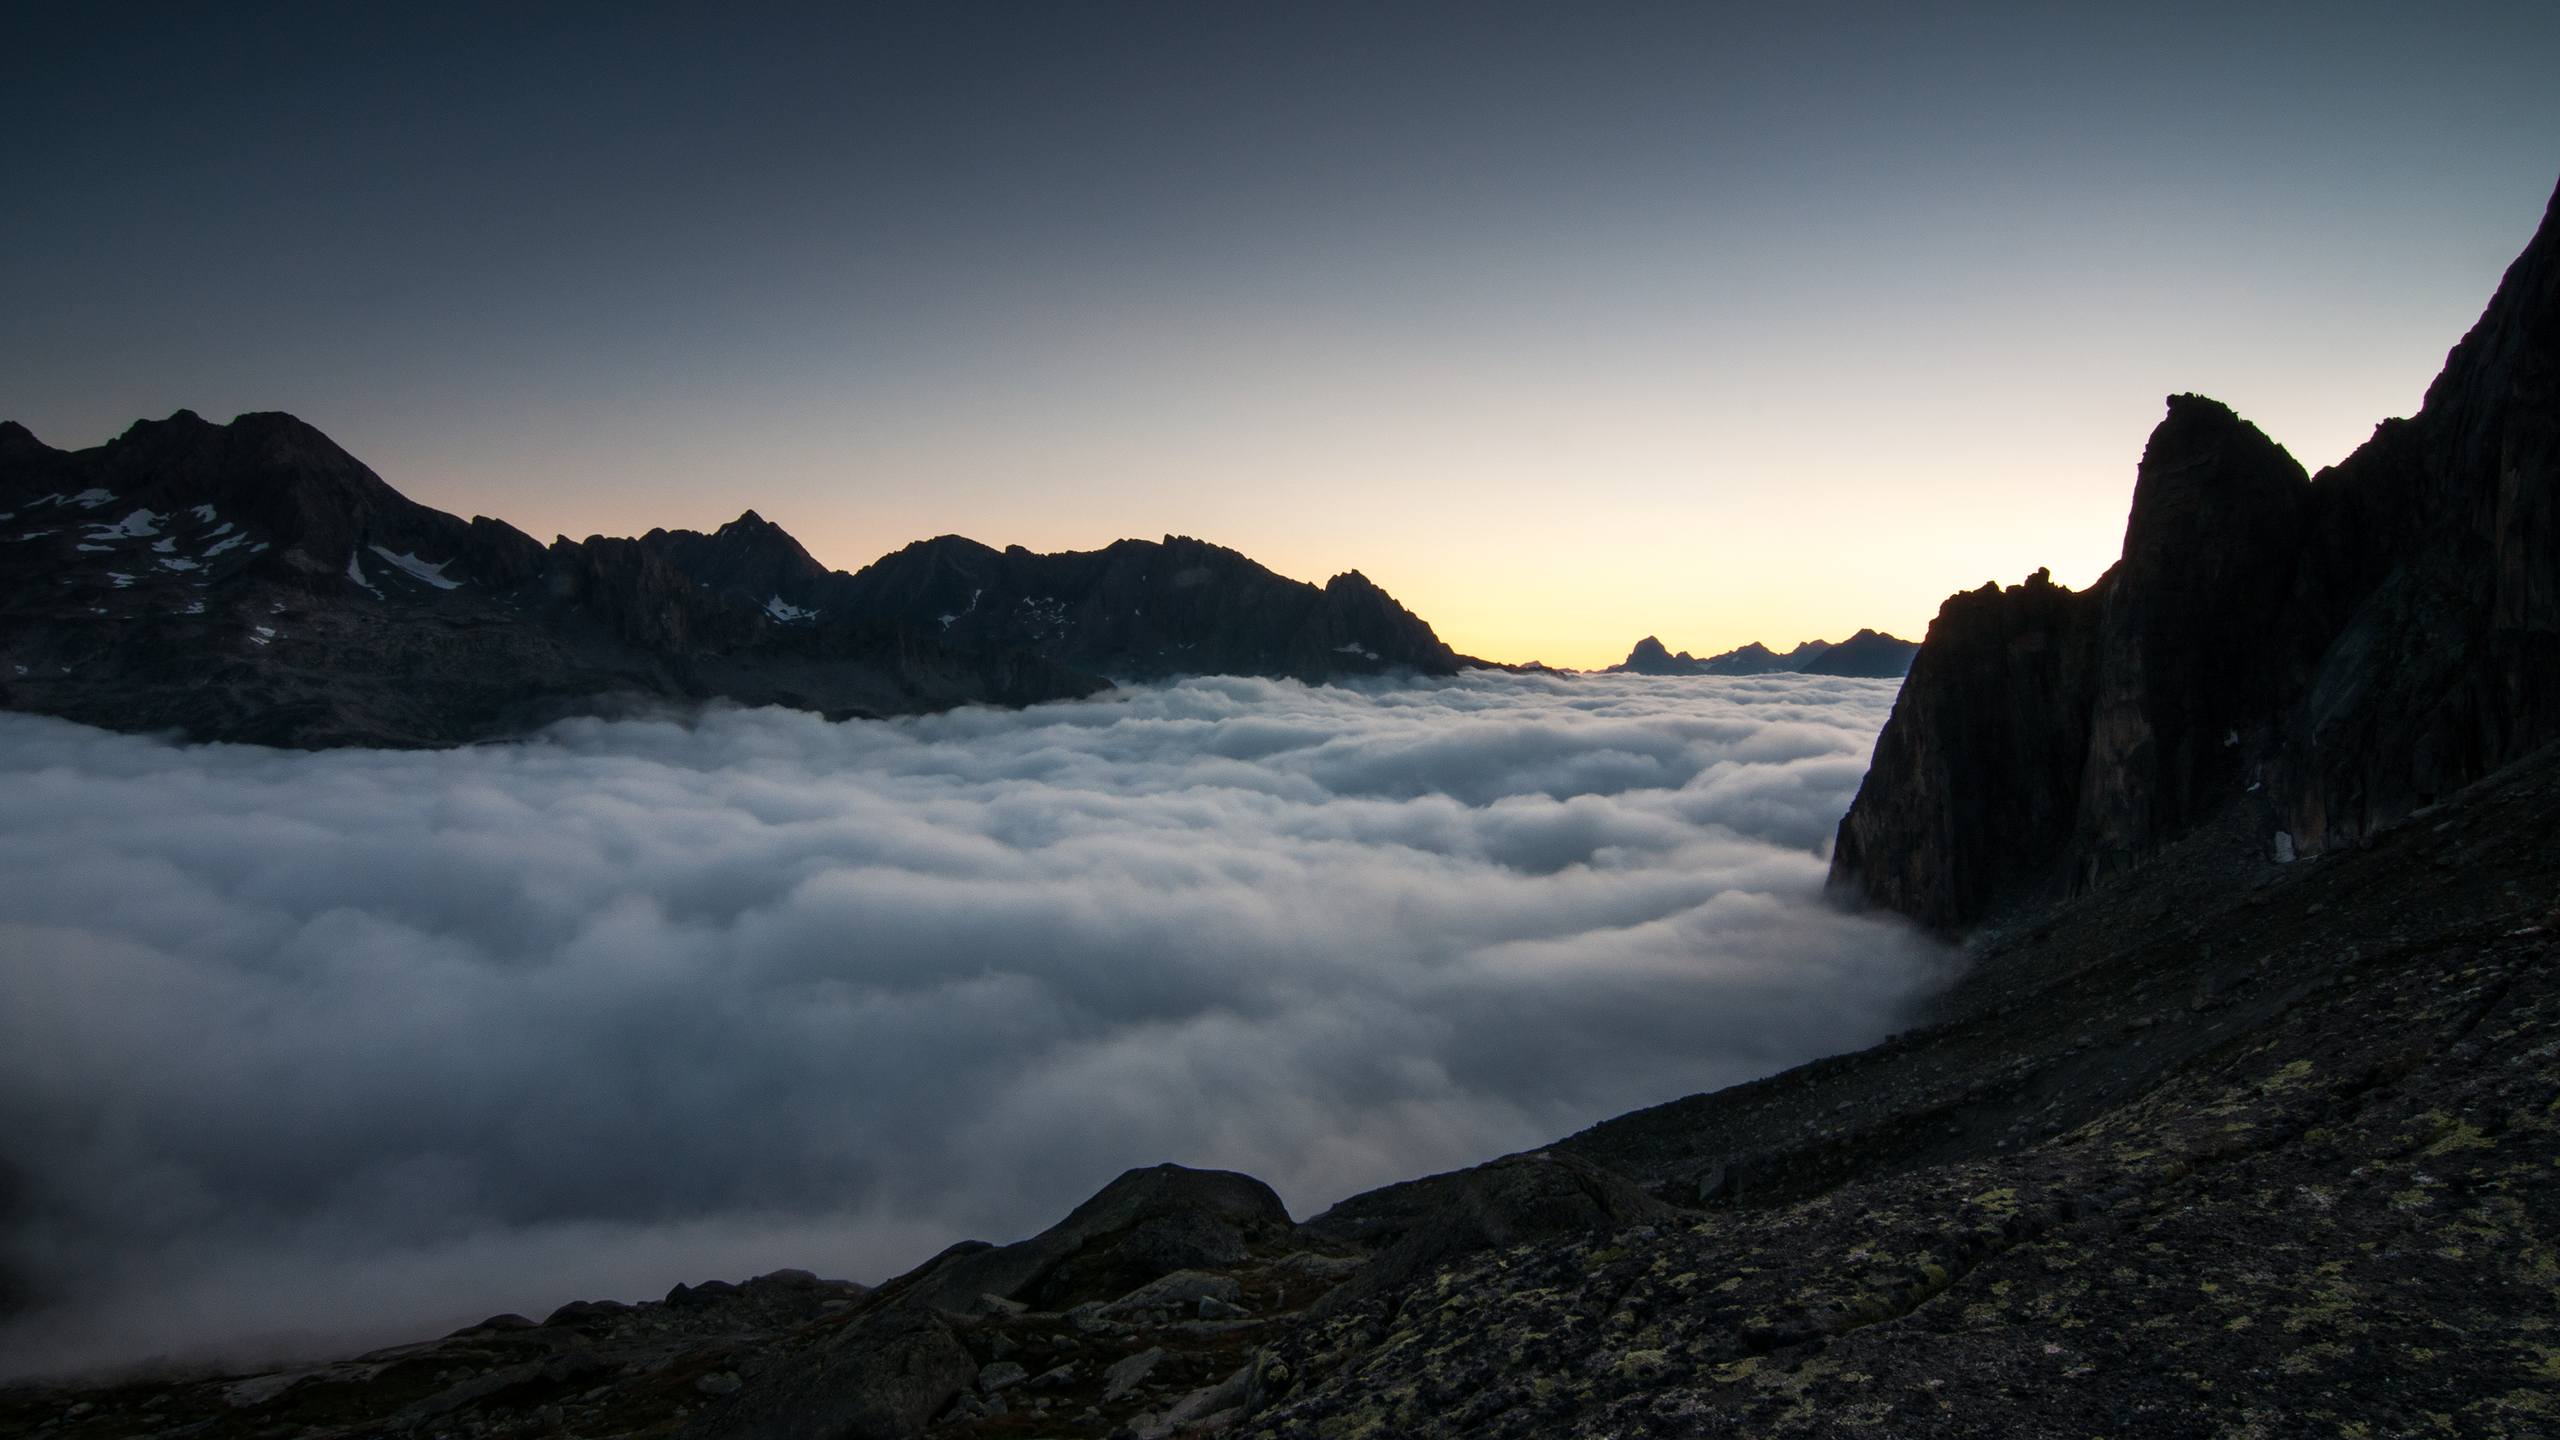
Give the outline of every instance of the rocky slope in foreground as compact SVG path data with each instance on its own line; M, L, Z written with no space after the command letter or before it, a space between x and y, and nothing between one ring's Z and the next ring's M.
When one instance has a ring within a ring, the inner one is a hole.
M494 519L463 520L409 501L318 431L286 414L252 414L215 426L184 410L89 451L55 451L12 422L0 436L0 705L121 729L293 746L450 744L516 734L567 714L716 699L802 708L838 717L907 714L970 703L1015 705L1094 694L1119 679L1234 672L1315 680L1404 669L1446 675L1464 664L1419 620L1354 571L1321 588L1278 576L1238 554L1196 541L1124 542L1097 553L1043 556L950 538L912 546L852 576L826 570L782 530L750 512L712 534L660 530L632 539L539 542Z
M2351 847L2384 826L2560 736L2560 193L2508 273L2480 321L2452 352L2415 419L2386 421L2350 458L2314 479L2256 428L2213 400L2174 395L2142 458L2120 562L2084 593L2057 588L2045 575L1950 598L1931 627L1835 846L1834 880L1938 929L1959 929L2007 905L2082 888L2145 859L2244 796L2271 798L2275 814L2261 841L2300 854Z

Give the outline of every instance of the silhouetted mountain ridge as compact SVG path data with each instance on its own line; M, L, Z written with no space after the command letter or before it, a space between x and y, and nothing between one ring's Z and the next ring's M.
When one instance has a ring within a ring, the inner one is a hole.
M1465 665L1424 623L1354 571L1319 587L1281 577L1230 550L1179 537L1059 555L994 549L955 537L917 543L853 575L827 570L785 531L750 510L712 533L657 529L635 539L558 537L547 547L499 520L459 518L409 500L315 428L285 413L252 413L218 426L184 409L84 452L56 451L13 422L0 431L0 550L10 565L0 596L0 705L112 726L281 745L439 745L513 734L566 714L721 699L847 716L904 714L968 703L1021 704L1093 694L1122 679L1228 672L1318 680L1400 670L1449 675Z
M956 535L915 542L823 588L838 604L919 627L936 626L957 645L1021 648L1069 666L1119 679L1154 679L1183 674L1235 672L1285 675L1307 680L1406 669L1426 674L1451 674L1469 663L1441 643L1430 627L1354 570L1320 587L1276 575L1238 552L1189 537L1119 541L1098 551L1039 554L1017 546L1000 551Z
M1781 654L1756 641L1714 656L1698 658L1685 651L1673 653L1655 636L1646 636L1634 646L1626 660L1608 668L1608 672L1654 675L1746 675L1800 673L1895 679L1905 673L1919 645L1864 627L1842 643L1810 639Z

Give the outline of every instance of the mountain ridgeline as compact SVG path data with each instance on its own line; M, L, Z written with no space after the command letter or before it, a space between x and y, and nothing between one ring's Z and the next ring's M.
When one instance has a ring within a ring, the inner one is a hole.
M2046 574L1949 598L1931 626L1835 846L1833 882L1941 930L1962 929L2004 908L2076 893L2147 858L2231 806L2251 807L2270 851L2286 858L2342 849L2560 736L2560 210L2557 194L2538 231L2410 419L2388 420L2345 461L2315 478L2229 407L2194 395L2173 396L2142 457L2120 561L2084 592L2055 586Z
M11 579L0 591L0 705L122 729L291 746L454 744L518 733L567 715L717 698L849 717L906 714L970 703L1016 705L1097 694L1116 680L1224 672L1318 680L1404 671L1446 676L1466 666L1423 622L1356 571L1320 587L1278 576L1236 552L1195 540L1121 541L1097 552L1044 555L948 537L915 543L854 575L826 569L781 528L750 511L712 533L654 530L639 538L538 541L494 519L462 519L410 501L314 428L284 413L249 414L220 426L183 410L88 451L56 451L13 422L0 426L0 545Z
M1636 643L1626 660L1608 668L1609 672L1663 676L1686 675L1740 676L1787 673L1875 678L1900 678L1908 672L1919 645L1872 629L1862 629L1843 642L1808 640L1781 654L1756 641L1712 657L1694 657L1687 651L1672 653L1657 637L1647 636Z

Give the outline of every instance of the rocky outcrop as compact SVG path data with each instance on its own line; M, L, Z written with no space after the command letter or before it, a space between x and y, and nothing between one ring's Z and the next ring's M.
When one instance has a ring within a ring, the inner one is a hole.
M2187 830L2236 793L2246 781L2246 758L2259 754L2294 682L2266 647L2282 631L2289 578L2308 500L2308 478L2287 453L2225 407L2199 396L2173 396L2143 455L2121 559L2098 590L2087 754L2071 847L2084 883L2120 868Z
M1294 1227L1284 1205L1264 1182L1233 1172L1196 1170L1169 1164L1126 1172L1052 1228L1020 1243L998 1247L962 1246L883 1288L913 1304L958 1314L982 1314L1012 1302L1060 1310L1088 1301L1113 1299L1177 1271L1238 1265L1257 1252L1286 1253Z
M547 547L495 519L461 519L411 502L312 427L284 414L254 414L217 426L183 410L90 451L57 452L14 423L0 433L0 705L118 728L290 746L453 744L520 733L566 715L719 699L848 717L908 714L974 703L1018 705L1097 694L1119 677L1239 672L1317 680L1400 669L1446 675L1462 664L1424 623L1355 571L1320 588L1276 576L1238 554L1196 541L1126 542L1092 554L1041 556L948 539L910 547L855 576L825 570L789 534L750 511L711 534L657 529L638 539L559 539Z
M1952 928L2041 885L2077 826L2077 788L2086 766L2095 609L2093 597L2055 585L2040 571L2007 591L1991 585L1946 601L1907 678L1857 797L1839 828L1832 866L1834 879L1851 878L1869 900L1939 928Z
M2008 904L2073 892L2124 871L2233 803L2269 805L2268 844L2306 855L2342 848L2560 735L2560 321L2560 198L2412 419L2388 422L2348 460L2312 479L2260 431L2215 401L2174 395L2142 458L2120 561L2081 597L2042 583L1951 598L1932 627L1834 847L1835 884L1943 930L1962 929Z

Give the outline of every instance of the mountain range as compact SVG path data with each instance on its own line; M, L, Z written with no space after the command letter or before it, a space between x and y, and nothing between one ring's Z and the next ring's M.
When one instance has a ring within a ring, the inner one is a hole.
M1100 693L1114 681L1221 672L1320 680L1400 671L1443 676L1474 664L1357 571L1316 586L1278 576L1234 551L1184 537L1121 541L1097 552L1044 555L947 536L915 543L852 575L826 569L785 531L750 511L712 533L656 529L637 539L536 540L495 519L464 520L408 500L314 428L284 413L249 414L219 426L184 410L87 451L53 450L16 423L0 424L0 547L11 581L0 589L0 705L119 728L292 746L451 744L515 734L567 714L716 698L852 717L904 714L968 703L1015 705Z
M1657 637L1647 636L1637 642L1624 662L1608 667L1608 672L1653 675L1750 675L1792 673L1898 679L1908 672L1920 645L1870 629L1862 629L1843 642L1808 640L1781 654L1755 642L1711 657L1698 658L1685 651L1671 653Z
M1870 1049L1622 1116L1537 1150L1355 1196L1300 1223L1251 1177L1166 1166L1130 1171L1038 1236L956 1247L871 1290L791 1272L480 1322L441 1339L291 1371L0 1391L0 1431L67 1436L637 1435L778 1440L909 1437L1842 1436L2539 1436L2560 1416L2560 718L2560 193L2413 417L2316 479L2223 405L2176 395L2145 450L2121 562L2086 592L2035 577L1950 598L1922 645L1834 851L1839 893L1965 938L1968 972L1925 1022Z
M851 574L826 568L786 531L751 510L711 533L656 528L635 539L558 537L548 547L497 519L461 518L412 502L310 425L284 413L248 413L223 426L183 410L86 451L58 451L15 422L0 423L0 550L11 579L0 591L0 705L117 728L294 747L448 745L520 734L567 715L716 700L785 706L845 718L909 714L972 703L1019 705L1097 694L1118 682L1230 673L1321 681L1398 672L1438 677L1496 665L1454 653L1425 622L1356 570L1316 586L1277 575L1235 551L1189 537L1120 541L1097 551L1044 554L947 535L913 543ZM1837 645L1811 641L1782 658L1754 645L1701 663L1667 656L1650 637L1622 669L1644 673L1901 675L1913 646L1869 630Z

